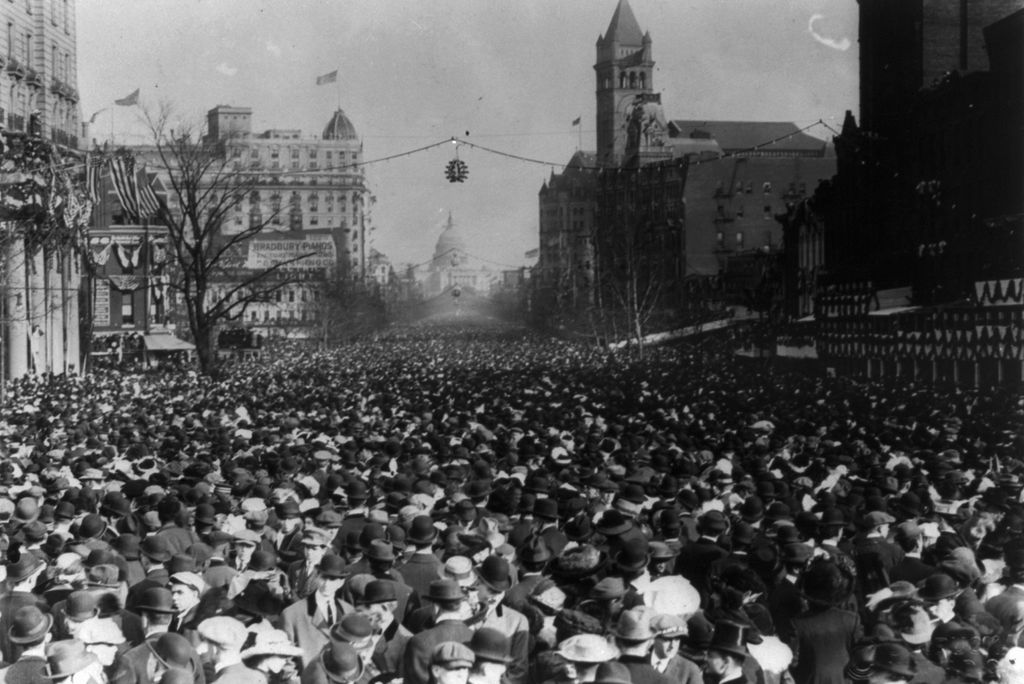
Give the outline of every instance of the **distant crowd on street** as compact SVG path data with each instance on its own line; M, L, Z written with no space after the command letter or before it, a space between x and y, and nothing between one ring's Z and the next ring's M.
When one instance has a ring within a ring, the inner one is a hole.
M587 684L1024 684L1024 396L1008 390L971 390L778 372L761 360L734 360L724 345L702 344L699 358L684 348L647 348L643 357L542 337L519 328L461 323L409 326L326 351L293 350L227 366L215 379L178 367L140 374L106 367L84 376L45 376L7 383L0 426L0 683L139 684Z

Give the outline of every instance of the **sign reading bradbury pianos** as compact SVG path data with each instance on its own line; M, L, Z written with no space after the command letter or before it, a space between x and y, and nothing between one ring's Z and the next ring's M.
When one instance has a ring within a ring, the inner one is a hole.
M248 243L248 253L245 267L249 269L265 269L282 263L281 269L298 270L325 269L334 266L336 262L336 251L333 237L328 234L306 234L299 237L286 237L282 235L253 238Z

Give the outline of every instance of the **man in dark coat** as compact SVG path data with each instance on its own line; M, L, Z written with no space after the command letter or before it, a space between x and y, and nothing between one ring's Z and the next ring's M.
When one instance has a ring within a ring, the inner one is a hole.
M686 547L685 552L680 554L676 563L676 572L690 581L701 594L702 600L706 600L711 591L710 570L716 562L728 556L728 551L719 544L719 539L728 527L728 521L720 511L711 510L698 518L698 530L700 537L694 542Z
M16 649L10 638L10 631L15 615L20 608L33 606L46 613L49 609L45 600L35 595L34 590L39 578L46 569L47 565L35 555L26 553L21 555L20 559L7 567L7 580L11 588L9 592L0 597L0 653L4 662L13 663L17 658Z
M418 594L423 596L429 589L430 583L442 576L443 564L433 552L433 545L437 538L437 530L431 517L426 515L420 515L413 519L405 541L414 547L414 551L404 564L397 569L406 584Z
M426 597L435 605L436 613L433 627L414 635L409 641L405 652L403 665L404 681L408 684L430 684L430 659L434 648L441 643L451 641L465 644L469 642L474 632L464 622L472 616L467 599L461 587L453 580L437 580L430 585Z
M846 600L849 585L836 564L829 560L814 561L805 572L803 578L803 591L809 605L808 610L793 619L793 637L791 647L793 651L794 660L790 670L796 684L843 684L845 666L856 642L862 637L862 626L858 614L835 607Z

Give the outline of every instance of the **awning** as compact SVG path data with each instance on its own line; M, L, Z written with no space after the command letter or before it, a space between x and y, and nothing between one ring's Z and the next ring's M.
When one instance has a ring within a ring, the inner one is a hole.
M154 334L143 336L146 348L151 351L191 351L196 348L193 344L180 339L171 334Z
M919 306L903 306L899 307L892 307L868 312L868 316L889 316L914 311L920 308Z

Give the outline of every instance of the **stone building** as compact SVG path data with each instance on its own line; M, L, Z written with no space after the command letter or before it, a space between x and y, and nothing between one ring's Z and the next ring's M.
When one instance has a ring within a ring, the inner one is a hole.
M0 378L15 378L27 374L75 372L80 369L79 296L84 246L81 230L88 216L88 204L80 190L80 168L53 170L77 158L81 125L77 79L77 50L74 0L29 0L0 4L0 14L6 26L0 50L0 121L4 126L4 169L0 171L0 237L2 292L0 298L3 352L0 362ZM22 157L16 150L22 141L41 139L53 147L35 147L35 151ZM58 203L66 211L54 212Z
M368 241L367 214L371 200L361 165L363 148L353 123L341 109L334 111L320 135L309 136L296 129L272 129L261 132L252 132L252 108L220 105L207 112L207 132L212 139L221 140L233 171L257 176L257 190L235 209L235 214L224 228L226 234L242 232L252 225L267 224L260 234L251 238L240 271L267 266L305 252L315 255L285 268L287 278L298 281L278 290L270 301L251 304L246 311L244 324L270 335L280 332L289 336L303 336L303 330L313 325L321 309L322 283L328 278L347 282L356 289L365 286L371 268Z

